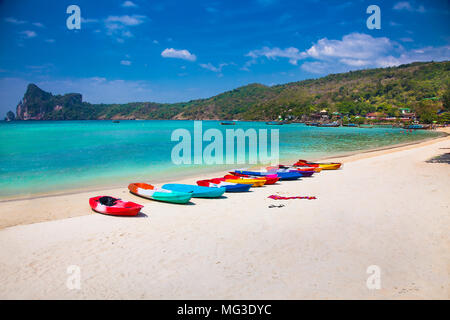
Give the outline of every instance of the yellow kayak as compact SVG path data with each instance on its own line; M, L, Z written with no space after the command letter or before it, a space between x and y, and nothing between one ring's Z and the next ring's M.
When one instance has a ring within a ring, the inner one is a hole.
M265 184L265 180L261 179L253 179L239 178L236 178L232 179L225 179L226 182L242 184L251 184L253 188L254 187L260 187L264 185Z
M330 163L328 164L319 164L319 168L323 169L324 170L335 170L340 168L341 167L341 163Z

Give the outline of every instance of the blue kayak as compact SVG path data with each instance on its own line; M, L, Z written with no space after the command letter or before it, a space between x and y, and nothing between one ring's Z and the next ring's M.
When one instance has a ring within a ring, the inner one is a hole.
M253 186L250 184L230 184L228 185L224 185L222 186L226 188L226 192L246 192L251 190L249 189Z
M192 193L192 197L201 198L214 198L222 196L226 190L224 187L216 188L218 187L206 187L193 185L183 184L166 184L161 187L168 190L176 191L179 192Z
M279 178L281 180L294 180L298 179L303 176L300 172L296 171L288 171L284 172L276 171L254 171L240 170L236 170L233 172L240 174L248 175L253 176L263 176L267 175L276 174Z
M220 179L212 179L208 180L201 180L197 181L197 185L206 187L217 188L225 188L226 192L245 192L249 191L252 186L252 184L246 184L232 183L224 181Z

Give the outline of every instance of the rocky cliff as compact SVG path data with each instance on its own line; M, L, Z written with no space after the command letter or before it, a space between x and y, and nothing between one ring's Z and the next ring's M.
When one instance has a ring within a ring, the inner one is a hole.
M63 109L68 108L75 108L83 106L82 99L82 95L77 93L73 93L62 95L54 95L41 89L34 84L29 84L26 92L23 98L18 105L16 109L16 120L45 120L64 119L63 114Z

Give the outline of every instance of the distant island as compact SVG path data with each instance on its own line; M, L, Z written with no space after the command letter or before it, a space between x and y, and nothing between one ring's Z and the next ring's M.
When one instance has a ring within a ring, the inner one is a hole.
M93 104L82 101L82 95L78 93L71 93L63 95L54 95L44 91L34 84L29 84L23 99L17 106L15 115L10 111L4 120L94 120L157 119L166 120L170 119L213 120L285 120L302 122L309 121L332 121L345 118L347 122L363 122L367 119L401 119L404 114L414 115L414 119L424 123L441 122L448 123L450 119L450 61L442 62L418 62L394 67L362 70L330 75L317 79L306 80L268 87L261 84L250 84L209 98L180 103L133 102L124 104Z

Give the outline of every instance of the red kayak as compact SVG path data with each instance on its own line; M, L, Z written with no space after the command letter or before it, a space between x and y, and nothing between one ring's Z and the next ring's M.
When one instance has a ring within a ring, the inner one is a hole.
M124 201L120 200L120 199L107 196L98 196L89 199L89 204L93 210L99 213L111 215L126 216L136 216L144 206L132 202Z

